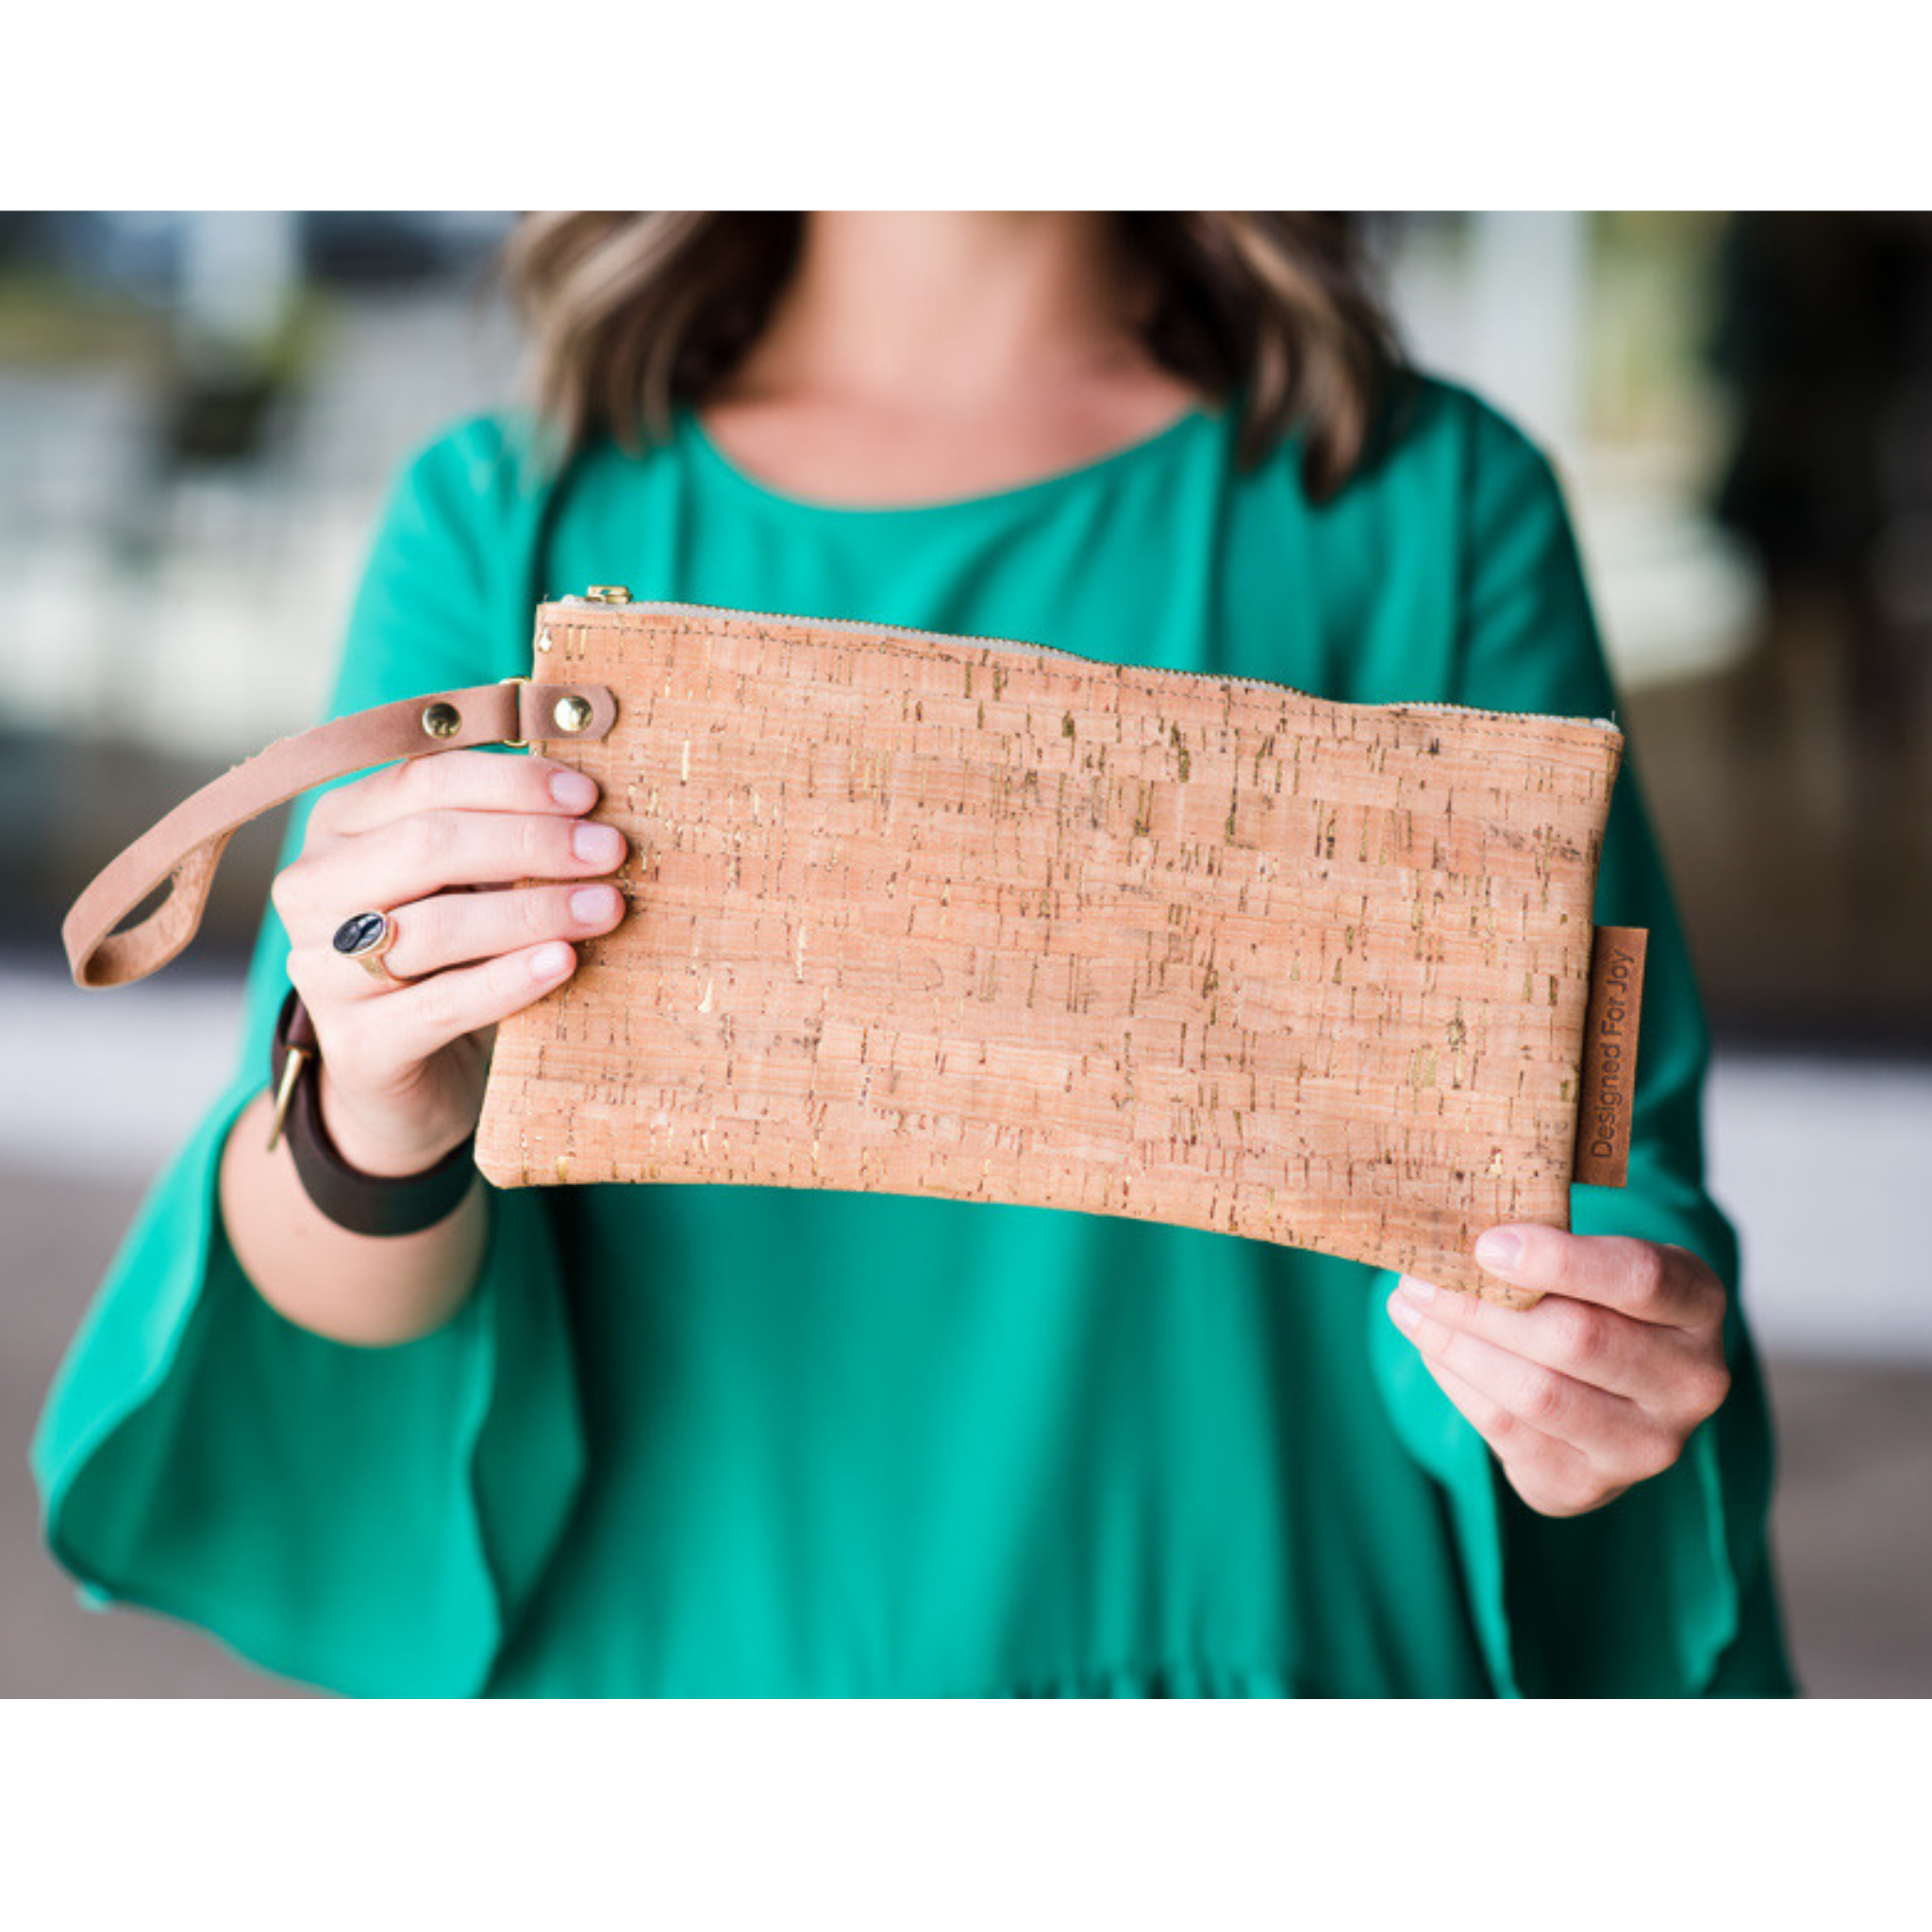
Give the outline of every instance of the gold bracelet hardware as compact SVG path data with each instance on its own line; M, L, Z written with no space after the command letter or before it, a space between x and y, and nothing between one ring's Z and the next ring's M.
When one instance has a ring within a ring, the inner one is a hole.
M287 1049L285 1063L276 1096L267 1145L268 1151L273 1151L280 1139L296 1083L303 1066L311 1058L308 1049L291 1046Z

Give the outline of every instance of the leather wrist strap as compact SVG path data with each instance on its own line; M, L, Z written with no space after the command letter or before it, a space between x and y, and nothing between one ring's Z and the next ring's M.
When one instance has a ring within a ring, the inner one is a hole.
M272 1046L271 1080L277 1098L277 1121L269 1140L272 1147L277 1132L285 1132L293 1163L307 1193L319 1210L337 1224L363 1236L391 1237L415 1232L443 1219L458 1206L476 1178L474 1133L427 1170L405 1176L374 1176L351 1166L335 1146L322 1119L319 1093L320 1045L311 1019L294 988L290 988L279 1011Z
M424 753L500 743L522 746L542 741L602 739L616 722L617 702L608 686L591 684L537 684L516 679L431 693L360 711L276 741L193 793L106 867L79 896L62 924L62 938L74 978L84 989L107 988L141 979L174 958L192 941L223 851L233 833L250 820L311 788L355 772ZM124 932L112 929L167 879L173 888L158 908Z

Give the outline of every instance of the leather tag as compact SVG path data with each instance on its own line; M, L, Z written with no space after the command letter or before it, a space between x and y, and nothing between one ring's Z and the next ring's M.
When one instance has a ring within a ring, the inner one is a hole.
M1583 1045L1574 1181L1620 1188L1626 1183L1646 941L1643 928L1598 927L1594 929L1591 984Z

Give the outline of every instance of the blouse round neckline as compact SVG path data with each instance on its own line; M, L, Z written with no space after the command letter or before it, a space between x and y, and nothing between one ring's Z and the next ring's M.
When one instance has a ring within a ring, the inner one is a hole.
M835 503L783 491L746 472L713 441L695 409L687 404L678 412L678 425L704 465L741 493L784 514L821 521L908 520L959 515L1007 508L1069 491L1153 455L1182 440L1192 427L1220 421L1220 410L1197 401L1163 426L1097 458L1008 488L965 496L906 504Z

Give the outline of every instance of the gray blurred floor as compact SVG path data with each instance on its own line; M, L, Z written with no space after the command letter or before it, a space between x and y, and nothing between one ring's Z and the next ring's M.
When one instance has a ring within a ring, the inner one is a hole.
M1932 1695L1932 1367L1896 1370L1782 1360L1772 1363L1782 1474L1777 1529L1791 1640L1802 1683L1815 1696ZM234 1659L194 1632L140 1613L85 1611L42 1549L25 1453L34 1419L61 1348L130 1221L139 1186L0 1174L0 1227L7 1230L7 1291L0 1340L0 1695L124 1696L277 1696L291 1690Z

